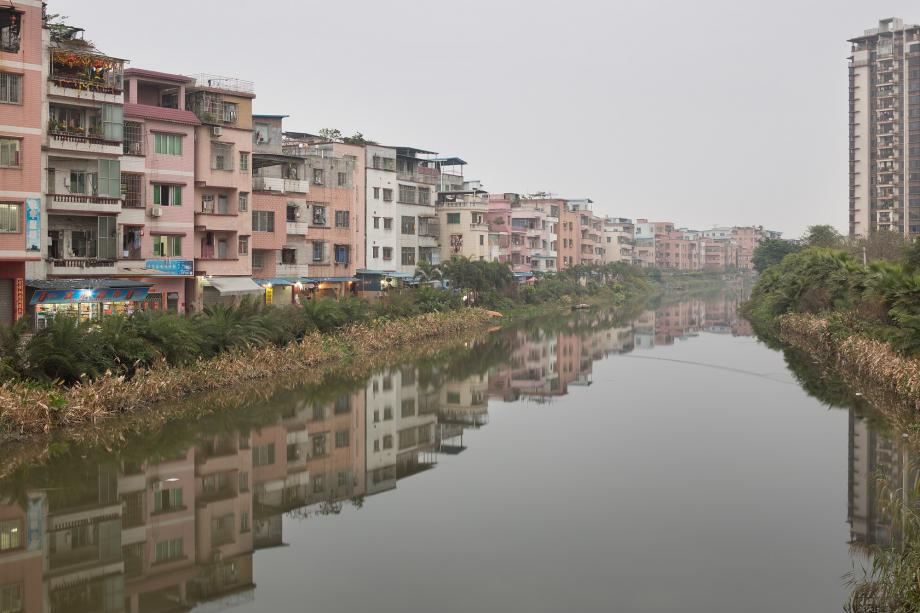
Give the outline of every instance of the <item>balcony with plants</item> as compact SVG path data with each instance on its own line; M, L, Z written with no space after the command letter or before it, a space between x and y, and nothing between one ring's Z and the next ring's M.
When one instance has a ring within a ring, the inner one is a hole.
M84 43L84 49L62 48L52 50L49 75L50 94L76 97L85 97L80 94L99 94L119 97L123 94L124 72L124 61L103 55L95 51L88 43Z

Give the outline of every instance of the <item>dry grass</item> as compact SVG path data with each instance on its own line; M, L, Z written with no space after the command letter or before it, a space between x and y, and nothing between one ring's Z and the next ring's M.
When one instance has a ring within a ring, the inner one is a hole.
M799 314L786 314L778 319L779 338L782 342L806 351L823 366L834 370L854 393L859 393L898 431L908 434L914 447L920 445L920 411L920 360L904 356L896 352L886 343L857 334L841 338L830 331L827 321L815 315Z
M231 352L184 368L170 368L162 363L129 379L109 374L90 382L80 383L69 388L40 388L20 383L0 384L0 442L7 442L108 420L116 416L146 412L154 406L181 400L191 395L269 378L290 378L325 367L341 365L400 349L421 345L436 339L449 338L483 329L490 319L483 310L473 309L444 313L427 314L412 318L352 326L330 335L312 334L300 341L282 347L270 346Z

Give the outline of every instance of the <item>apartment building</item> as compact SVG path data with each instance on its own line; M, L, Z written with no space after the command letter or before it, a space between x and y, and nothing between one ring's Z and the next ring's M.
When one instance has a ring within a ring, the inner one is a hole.
M306 161L303 157L283 153L283 115L253 115L253 176L252 197L253 223L252 246L252 273L255 280L266 288L266 301L275 304L290 304L303 286L302 280L310 274L309 263L312 254L308 240L310 211L307 203L309 184Z
M34 275L45 276L42 258L42 177L41 172L43 121L43 101L46 89L44 48L46 44L41 5L37 2L16 0L4 4L0 9L0 325L7 325L25 314L25 278Z
M398 204L395 199L398 191L396 148L369 144L365 149L366 162L365 167L366 190L365 195L366 206L365 219L366 233L365 262L367 269L375 271L395 271L397 267L397 258L401 257L398 220Z
M574 250L570 249L570 256L574 258L575 264L594 266L603 264L606 251L603 240L603 220L593 214L593 201L589 199L567 200L567 208L574 214L577 221L575 229L576 238Z
M195 114L201 123L195 130L194 244L195 278L187 290L187 302L196 310L211 304L237 301L242 295L263 295L263 288L252 281L251 249L253 228L251 207L253 138L252 101L255 97L253 83L235 78L199 74L186 87L186 108Z
M475 260L492 261L489 237L490 229L487 219L489 208L489 195L477 185L466 184L466 189L439 192L436 207L438 225L441 229L439 260L447 261L454 257L462 257Z
M888 18L880 21L877 26L850 40L849 76L849 229L852 236L866 236L877 230L890 230L906 236L920 234L920 26L904 24L900 18Z
M310 192L300 221L308 223L307 244L307 260L310 280L307 290L339 295L354 288L354 273L364 264L365 230L364 223L365 195L365 152L363 146L332 142L308 133L284 132L284 154L300 157L304 160Z
M440 250L439 245L440 236L435 205L439 188L441 184L441 168L436 153L411 147L397 147L397 215L395 221L399 238L399 250L396 271L413 274L418 261L427 261L434 264L439 263Z
M619 262L632 264L634 255L635 237L635 225L632 219L625 218L604 217L603 222L604 263L614 263Z
M146 307L186 313L186 284L194 275L194 236L195 214L194 197L196 129L202 124L195 114L186 109L186 87L195 82L190 77L140 69L127 69L125 73L125 96L121 173L122 210L117 219L118 257L115 274L120 278L133 279L151 284L144 302Z

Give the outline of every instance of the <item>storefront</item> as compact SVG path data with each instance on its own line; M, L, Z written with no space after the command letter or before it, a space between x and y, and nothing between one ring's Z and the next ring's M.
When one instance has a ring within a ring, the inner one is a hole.
M193 260L172 259L166 260L149 259L145 261L139 261L134 265L125 266L122 275L151 285L144 305L144 309L155 310L164 310L176 313L186 313L186 280L193 277Z
M138 281L111 279L94 279L72 280L59 280L27 281L26 285L29 296L29 314L34 318L36 329L42 329L56 317L62 315L77 318L82 321L93 321L109 315L128 314L144 308L151 284Z
M237 304L247 296L262 299L266 290L249 277L214 277L198 277L202 286L202 304L206 307L218 304Z
M298 302L305 288L303 284L298 279L276 278L268 278L266 279L253 279L257 284L263 287L265 294L265 303L281 306L300 303Z
M301 281L304 287L304 298L308 299L325 298L339 299L350 296L357 296L358 291L357 278L353 277L317 277L315 278L302 278Z

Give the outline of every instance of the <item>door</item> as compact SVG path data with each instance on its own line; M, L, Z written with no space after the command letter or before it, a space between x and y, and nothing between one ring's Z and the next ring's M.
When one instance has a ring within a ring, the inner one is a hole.
M228 241L222 238L217 240L217 258L222 260L227 258L227 253Z
M11 325L13 322L14 296L14 281L9 279L0 279L0 325Z

